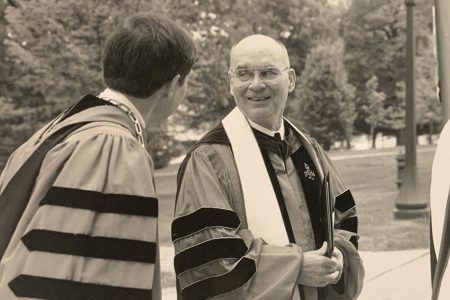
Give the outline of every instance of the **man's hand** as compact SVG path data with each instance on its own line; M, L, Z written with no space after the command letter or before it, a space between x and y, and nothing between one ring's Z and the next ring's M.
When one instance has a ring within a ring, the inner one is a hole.
M339 266L339 269L340 271L338 276L334 282L332 282L332 284L336 284L339 281L342 274L344 262L343 254L342 253L338 248L334 247L332 255L331 260L336 261L336 262Z
M342 254L336 247L331 258L326 257L326 242L324 242L321 248L317 250L304 252L303 257L303 266L300 272L298 283L306 286L321 287L338 282L339 279L342 272L343 263Z

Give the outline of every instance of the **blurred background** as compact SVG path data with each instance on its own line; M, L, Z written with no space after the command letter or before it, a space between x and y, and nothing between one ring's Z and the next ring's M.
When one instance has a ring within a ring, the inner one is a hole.
M359 212L360 232L360 247L367 259L367 290L361 299L426 299L429 279L426 268L429 216L425 214L411 218L396 218L393 213L401 182L405 136L406 44L406 6L403 0L128 0L0 0L0 131L0 170L11 152L41 126L72 103L88 93L97 94L104 88L101 78L101 49L108 35L125 16L138 11L148 11L169 16L181 24L192 34L198 46L200 56L192 74L187 97L174 116L152 133L148 146L157 167L157 185L160 201L160 238L163 251L163 284L168 295L173 289L174 281L170 235L170 224L173 213L176 171L180 160L192 144L235 106L228 90L228 53L233 44L248 34L261 33L277 38L287 46L292 66L297 72L297 86L289 99L286 114L299 128L315 137L330 154L347 183L354 192ZM437 98L435 42L433 27L432 1L416 0L414 8L415 34L415 94L417 142L417 183L415 195L420 201L428 202L431 164L438 135L442 127L442 108ZM417 288L426 294L415 291L416 298L397 288L400 298L395 293L396 280L407 279L414 284L412 273L419 273ZM411 262L420 263L420 269L407 269L400 275L394 272L412 266Z

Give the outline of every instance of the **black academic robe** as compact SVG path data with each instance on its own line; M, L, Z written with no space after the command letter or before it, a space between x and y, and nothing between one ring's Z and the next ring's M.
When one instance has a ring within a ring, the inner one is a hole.
M294 289L298 288L297 278L302 264L302 252L320 247L324 238L321 232L322 224L319 197L320 184L318 168L329 171L332 179L332 192L335 199L335 245L343 252L345 259L343 276L339 284L332 288L337 293L329 293L328 299L338 299L333 297L339 293L346 295L342 299L355 299L361 290L364 273L362 262L357 251L357 220L355 204L350 192L343 183L331 161L319 145L313 139L309 144L287 126L286 144L272 141L264 134L254 131L259 145L278 200L288 235L291 243L285 247L268 245L260 238L254 237L247 227L245 215L245 206L237 171L228 139L221 124L198 142L188 154L180 168L178 179L177 201L175 211L175 219L172 225L172 237L175 247L175 268L180 297L184 299L255 299L291 299ZM302 209L296 208L296 204L303 205ZM308 233L312 236L308 242Z

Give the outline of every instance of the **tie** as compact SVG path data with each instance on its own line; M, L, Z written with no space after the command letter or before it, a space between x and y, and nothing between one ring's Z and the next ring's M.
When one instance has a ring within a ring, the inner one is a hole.
M284 158L286 158L288 154L287 144L283 141L282 141L279 133L276 133L274 137L265 134L255 129L253 129L256 139L260 147L261 147L267 150L275 153L283 157Z
M282 141L281 136L279 132L276 132L274 136L274 138L279 140Z

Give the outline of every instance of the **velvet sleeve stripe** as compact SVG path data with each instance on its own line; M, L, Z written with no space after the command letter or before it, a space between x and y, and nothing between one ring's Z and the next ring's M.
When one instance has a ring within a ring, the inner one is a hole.
M230 292L245 285L253 276L256 272L256 263L251 259L243 257L234 267L231 271L221 275L205 279L188 286L181 291L182 299L185 300L191 300L206 299Z
M41 200L40 205L51 205L90 210L102 213L112 213L152 217L158 217L158 202L156 198L121 194L110 194L92 191L69 188L57 187L51 187L43 199Z
M240 225L240 219L234 211L217 208L202 208L192 213L176 218L172 223L172 241L185 237L209 227L222 227L231 228L237 230Z
M356 235L352 235L354 236L350 237L349 241L354 245L357 250L358 248L358 236Z
M9 286L13 292L17 297L21 297L41 299L86 299L109 300L120 300L124 299L145 300L152 300L152 289L146 289L130 288L115 286L103 285L90 283L86 283L60 279L27 275L21 274L10 282Z
M30 231L22 237L22 241L29 251L37 251L78 256L127 261L150 263L154 264L156 257L156 244L152 242L116 238L91 236L80 234L67 233L45 230L35 229Z
M335 208L335 209L341 211L339 212L344 213L346 212L355 206L355 202L350 190L346 190L346 191L342 193L336 197Z
M177 254L174 259L174 265L176 274L178 275L188 270L199 266L218 259L227 259L232 258L239 259L245 255L248 249L244 241L239 238L223 238L219 239L213 239L184 250Z
M344 220L343 221L339 229L340 229L356 233L358 232L358 220L356 216L352 216L354 217L350 217Z

